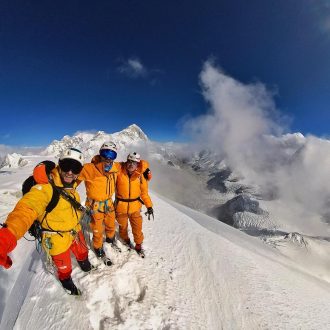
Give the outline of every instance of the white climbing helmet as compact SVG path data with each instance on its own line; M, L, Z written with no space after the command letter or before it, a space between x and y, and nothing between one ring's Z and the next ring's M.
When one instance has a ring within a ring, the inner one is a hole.
M128 162L129 160L132 161L137 162L139 163L141 158L140 154L136 153L137 152L134 152L130 153L127 157Z
M114 161L117 157L117 148L116 144L110 141L111 142L105 142L101 147L99 152L100 156L104 158L105 159Z
M66 149L61 153L60 158L59 160L61 161L65 159L72 159L78 161L83 167L84 162L84 158L83 153L79 150L75 148L69 148L67 149Z
M111 150L116 152L116 154L118 150L116 144L114 142L111 141L103 143L100 149L100 153L101 151L102 150Z

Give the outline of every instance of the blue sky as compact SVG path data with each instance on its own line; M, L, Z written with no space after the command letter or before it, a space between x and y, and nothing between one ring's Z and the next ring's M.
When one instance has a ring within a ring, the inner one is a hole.
M152 140L184 140L180 126L184 118L197 116L206 112L208 107L202 96L199 78L203 65L209 58L215 58L217 63L228 75L245 84L257 81L261 82L273 92L277 109L292 118L290 130L320 136L328 135L330 92L330 7L327 1L287 0L270 1L260 0L250 1L188 0L164 1L83 1L27 1L1 1L0 44L0 144L37 146L49 144L52 140L84 130L104 130L108 132L118 131L133 123L138 124Z

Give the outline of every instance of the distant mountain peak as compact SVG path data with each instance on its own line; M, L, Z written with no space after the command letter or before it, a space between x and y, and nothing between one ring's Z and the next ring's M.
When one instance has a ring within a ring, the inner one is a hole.
M54 140L46 149L43 153L45 155L53 155L57 156L65 149L69 147L75 147L79 149L84 152L87 156L91 156L98 153L100 147L104 142L108 141L112 141L116 143L120 151L126 151L129 146L148 142L148 138L139 126L134 123L121 131L113 133L107 133L104 131L90 132L86 132L80 131L76 133L72 136L66 135L60 140Z
M131 124L126 128L119 132L113 134L114 137L121 135L126 135L131 137L132 138L136 138L141 139L145 141L148 141L148 137L147 136L138 125L134 124Z

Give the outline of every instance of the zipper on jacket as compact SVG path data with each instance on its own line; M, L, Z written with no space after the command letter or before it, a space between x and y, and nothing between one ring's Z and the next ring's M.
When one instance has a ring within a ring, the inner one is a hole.
M128 174L129 180L129 200L131 197L131 175ZM127 210L127 214L129 214L129 210L130 202L128 202Z
M110 193L112 192L111 196L108 197L112 197L112 195L115 191L116 183L115 176L114 172L110 172L110 184L109 189L110 187ZM111 187L111 183L112 181L112 185Z
M111 189L109 182L109 178L108 175L101 171L100 170L96 165L97 164L93 164L98 172L103 176L105 176L107 180L106 187L106 194L109 198L109 196Z
M108 176L106 175L105 175L107 180L106 187L106 196L109 197L110 190L110 186L109 188L110 184L110 181Z

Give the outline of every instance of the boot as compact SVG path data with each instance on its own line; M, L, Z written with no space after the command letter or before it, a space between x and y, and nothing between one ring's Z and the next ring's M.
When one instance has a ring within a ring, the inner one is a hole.
M128 240L123 240L123 244L129 247L131 247L131 243L130 239L126 239Z
M145 252L143 248L142 249L142 244L136 244L135 247L135 251L142 257L140 258L144 258L145 256Z
M88 258L82 261L78 261L77 259L77 261L82 271L87 272L89 272L95 268L90 262Z
M108 237L106 237L106 242L110 244L113 249L118 252L121 252L121 249L118 247L116 238L114 235L112 238Z
M81 291L77 288L73 282L71 277L68 278L63 280L60 280L61 284L68 294L73 295L77 295L75 296L81 295Z
M112 264L111 260L107 257L103 249L103 247L102 247L98 249L96 249L94 248L95 255L96 255L98 259L102 259L104 264L107 266L111 266Z
M106 237L106 242L110 244L114 244L115 242L115 236L111 238L110 237Z
M96 258L101 258L105 257L105 253L103 249L103 247L96 249L95 247L94 251L96 255L98 257Z

